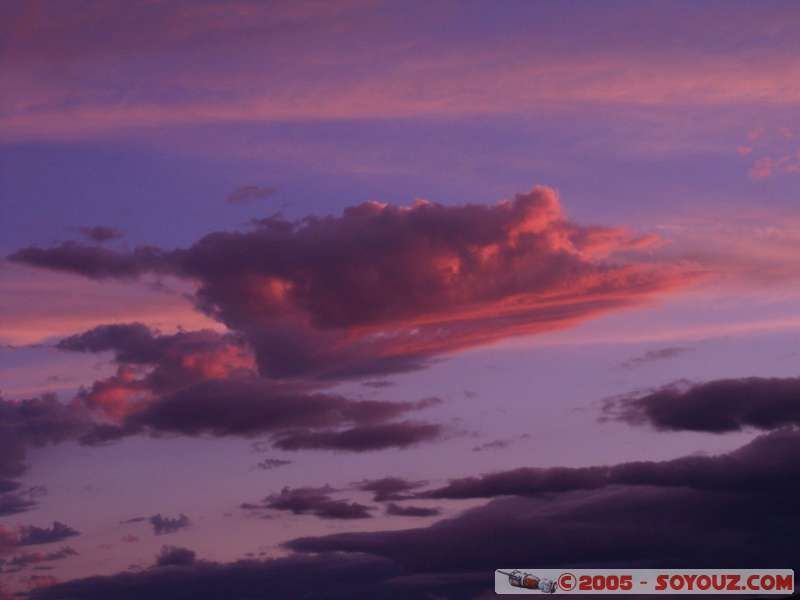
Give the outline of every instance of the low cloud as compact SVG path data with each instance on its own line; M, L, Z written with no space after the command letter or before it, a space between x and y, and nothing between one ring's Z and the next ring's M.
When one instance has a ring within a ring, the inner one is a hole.
M786 428L762 435L737 450L717 456L691 456L665 461L642 461L623 463L611 466L538 468L526 467L484 475L452 480L444 487L419 493L418 497L460 499L516 495L521 496L534 496L579 490L593 490L614 486L652 486L689 488L708 491L726 492L756 490L766 493L793 492L796 480L800 479L800 429Z
M245 560L224 564L196 560L191 564L147 569L138 573L126 572L108 577L79 579L38 590L31 595L34 600L137 600L144 598L155 600L217 600L223 593L225 598L250 598L255 590L269 590L271 595L278 598L291 598L297 595L299 581L317 582L303 593L311 600L373 600L379 597L383 600L430 600L430 592L438 590L442 586L432 585L411 587L392 583L391 579L401 574L400 569L390 561L369 556L292 556L270 560Z
M689 456L671 461L627 463L605 467L566 469L524 469L452 482L428 495L450 498L503 496L428 526L397 530L351 532L294 539L284 545L296 554L273 561L242 561L225 565L195 561L189 565L66 582L38 591L32 598L43 600L133 600L140 597L209 599L221 588L228 596L247 595L255 586L268 585L272 592L292 596L289 587L284 594L281 582L320 573L319 580L338 582L334 588L310 588L308 598L418 600L437 594L459 600L472 599L492 589L486 575L500 564L537 564L544 568L579 565L590 568L618 564L649 568L798 568L795 545L800 529L796 505L800 441L800 429L782 429L763 435L734 452L710 457ZM284 510L298 514L315 514L333 499L333 488L288 488L264 500L250 510ZM414 486L364 483L364 487L400 494Z

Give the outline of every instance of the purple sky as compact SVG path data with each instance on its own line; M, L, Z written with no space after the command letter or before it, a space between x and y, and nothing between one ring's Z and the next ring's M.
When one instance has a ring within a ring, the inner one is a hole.
M794 2L394 2L116 1L3 2L0 15L0 409L0 600L19 592L45 599L130 597L183 598L167 581L172 573L189 599L216 585L231 599L256 584L287 599L280 582L302 569L338 578L326 598L485 598L499 566L664 565L680 555L693 566L760 566L737 542L758 538L770 567L794 567L784 535L800 534L800 515L775 499L798 492L800 386L797 377L800 219L800 8ZM776 504L777 526L741 525L724 544L718 531L707 531L709 564L654 533L654 551L626 542L612 508L623 505L645 520L658 512L676 531L714 504L728 506L732 520ZM460 553L451 563L420 560L432 542L479 548L506 505L523 532L547 515L555 538L593 540L543 559L538 545ZM654 475L644 483L606 474L602 484L584 482L581 467L623 464L646 460ZM444 492L449 481L500 473L506 486L460 497ZM666 483L658 470L687 455L709 457L696 479ZM619 545L606 546L570 529L572 511L582 511ZM375 498L368 482L390 478L409 484L389 498ZM572 467L576 483L549 488L552 467ZM378 588L358 581L361 572L378 573ZM196 554L171 554L164 546L187 548Z

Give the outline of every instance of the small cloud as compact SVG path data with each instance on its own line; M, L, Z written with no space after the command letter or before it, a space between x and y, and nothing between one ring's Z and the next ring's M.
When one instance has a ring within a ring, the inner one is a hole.
M687 347L666 347L660 349L648 351L640 355L627 360L620 364L620 367L626 369L634 369L650 363L677 357L693 350L693 348Z
M102 243L123 237L123 233L119 230L115 228L106 226L94 226L92 227L80 227L79 231L87 240L97 243Z
M388 503L385 514L393 516L418 517L429 517L438 516L441 512L440 508L434 507L404 506L394 503Z
M159 514L150 517L149 521L152 526L155 535L161 535L173 533L188 527L190 524L190 520L186 515L182 514L175 518L165 517Z
M245 186L242 186L233 191L226 199L227 204L242 204L267 198L275 194L278 189L271 187L262 187L254 185L249 185Z
M414 497L410 492L427 485L428 481L412 481L397 477L386 477L381 479L363 480L354 484L356 489L373 493L373 500L377 502L394 501L409 499Z
M387 380L370 380L362 383L363 386L378 389L390 387L395 385L394 382Z
M337 490L327 486L316 488L312 487L296 488L285 487L279 494L272 494L258 504L246 503L241 505L242 509L253 511L271 510L286 511L296 515L303 515L310 514L322 519L346 520L370 518L372 507L341 499L335 499L330 496Z
M490 450L496 450L505 449L513 443L513 440L501 440L499 439L479 445L472 448L472 452L478 452Z
M286 466L293 463L290 460L274 459L267 458L257 463L256 468L263 470L272 470L279 467Z
M520 440L528 439L531 435L527 434L523 434L511 438L494 440L489 442L478 445L472 448L472 452L478 452L496 450L501 450L507 448L513 444Z
M172 566L187 566L193 564L196 558L195 552L186 548L171 546L162 546L161 550L156 559L155 566L159 567Z
M34 526L25 526L21 528L18 543L19 546L46 544L59 541L74 536L80 535L78 531L61 522L55 521L51 528L42 528Z

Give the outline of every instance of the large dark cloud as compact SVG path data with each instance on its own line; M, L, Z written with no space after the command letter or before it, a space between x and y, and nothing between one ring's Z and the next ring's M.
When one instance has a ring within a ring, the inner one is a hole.
M490 477L473 480L483 488L457 497L496 494L514 494L428 526L402 530L358 532L299 538L286 543L288 550L308 555L309 575L314 561L323 561L332 572L355 561L366 561L352 573L366 588L349 588L350 579L341 575L332 586L304 589L306 598L422 598L433 593L452 599L473 599L480 593L491 591L493 570L500 564L538 565L542 567L735 568L798 568L796 545L800 530L800 513L796 510L800 432L790 428L763 435L741 449L718 457L691 457L659 463L628 463L595 469L513 471L501 490ZM166 597L175 590L175 579L145 573L81 580L46 589L34 598L74 600L101 598ZM248 563L245 572L241 563L195 568L175 576L189 587L208 581L211 572L224 579L227 592L257 577L267 577L274 566L290 578L295 562L304 560L296 555L277 562ZM266 500L264 504L285 502L287 511L296 503L300 512L313 510L314 502L303 507L289 491ZM533 476L533 486L524 487L524 475ZM322 488L317 495L328 498L333 490ZM404 493L397 484L390 493ZM393 486L373 485L376 490ZM371 569L382 564L385 571Z
M547 567L613 566L640 567L762 567L779 568L797 566L795 548L800 522L793 499L753 493L727 493L647 486L634 488L623 487L563 493L541 498L514 497L499 499L428 527L408 530L337 534L296 539L287 544L294 551L319 553L336 552L366 553L387 558L413 573L491 572L499 564L526 564Z
M354 555L350 556L289 557L262 561L250 560L227 564L196 561L192 564L152 568L138 573L122 573L108 577L94 577L67 582L35 591L30 597L35 600L138 600L145 598L156 600L217 600L221 598L242 599L261 597L266 593L272 598L302 598L312 600L428 600L443 587L454 588L452 583L405 584L396 578L403 573L397 565L388 560L369 556ZM475 595L461 594L459 598L467 599ZM475 587L473 583L469 588L474 593Z
M765 434L735 451L716 456L689 456L662 462L643 461L623 463L619 465L578 468L524 468L453 480L443 487L422 493L418 496L433 498L475 498L511 495L528 495L532 496L576 490L592 490L616 485L641 486L681 487L713 491L745 491L794 494L800 491L800 429L788 428Z
M613 466L583 469L522 469L476 478L463 479L425 495L443 498L507 496L428 527L408 530L338 534L292 540L286 546L298 552L353 552L385 557L412 573L441 573L490 569L493 564L534 564L542 566L715 567L798 567L795 543L800 531L800 514L796 509L800 480L800 429L783 429L763 435L734 452L714 457L691 456L671 461L627 463Z
M95 277L135 277L148 272L167 272L199 282L195 300L200 308L249 340L262 375L280 378L348 378L420 368L438 355L512 336L544 331L609 311L637 304L656 294L685 283L689 275L677 268L635 263L632 259L610 264L607 255L641 248L653 243L653 237L633 238L621 229L579 226L566 219L554 190L541 187L494 205L445 206L423 201L405 209L372 202L348 208L338 217L310 217L294 223L275 217L262 220L256 229L245 232L215 232L187 248L168 252L146 247L130 252L117 252L101 247L67 243L50 248L24 248L11 255L10 260Z
M243 509L259 512L269 509L270 510L287 511L297 515L311 514L323 519L362 519L371 517L371 507L358 503L330 497L336 491L328 486L322 487L285 488L279 493L270 495L258 504L242 504Z
M635 425L648 424L659 430L684 430L720 433L739 430L749 427L767 430L790 424L800 424L800 378L753 378L726 379L697 384L680 382L649 392L608 399L604 407L604 418L623 421Z

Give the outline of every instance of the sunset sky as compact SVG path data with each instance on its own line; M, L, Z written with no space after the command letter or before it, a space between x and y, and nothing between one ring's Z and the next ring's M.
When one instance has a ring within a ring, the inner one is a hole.
M483 600L493 597L493 570L500 567L798 567L800 464L800 4L789 1L430 1L12 0L0 3L0 600L196 600L253 598Z

